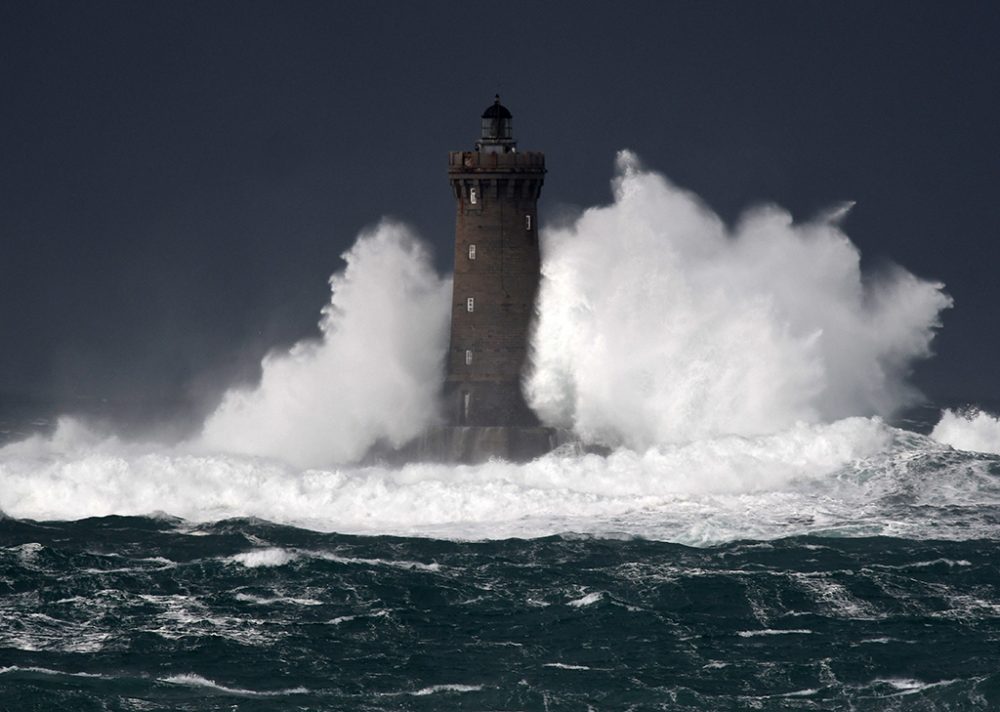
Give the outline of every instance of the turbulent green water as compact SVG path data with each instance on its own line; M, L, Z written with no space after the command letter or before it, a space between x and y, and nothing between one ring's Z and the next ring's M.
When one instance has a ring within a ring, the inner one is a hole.
M526 465L492 462L474 468L424 464L303 470L279 461L122 442L62 421L54 432L0 447L0 710L352 710L600 711L611 710L1000 710L1000 455L954 449L924 434L871 419L850 419L756 438L723 438L606 456L556 453ZM955 421L962 433L992 444L1000 420Z
M360 537L318 533L244 518L197 526L170 519L107 517L63 523L0 522L0 708L14 710L710 710L954 710L1000 708L1000 544L995 541L911 541L899 539L802 537L699 548L651 541L567 536L468 543L416 538Z

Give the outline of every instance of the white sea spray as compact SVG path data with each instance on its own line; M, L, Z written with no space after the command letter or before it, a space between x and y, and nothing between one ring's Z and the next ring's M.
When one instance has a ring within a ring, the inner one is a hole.
M996 454L1000 454L1000 418L984 411L976 409L963 411L947 409L941 412L939 421L931 433L931 437L940 442L962 450Z
M613 204L586 210L574 223L545 233L537 331L533 340L534 368L526 384L531 404L548 423L572 428L586 440L641 449L670 442L686 442L724 435L753 435L783 431L798 422L826 422L852 415L889 414L915 394L906 381L912 361L927 356L940 312L952 304L939 283L921 280L898 267L876 278L862 276L859 251L839 226L848 207L837 208L807 223L796 223L781 207L764 206L748 211L732 230L696 197L641 167L633 153L622 151L618 157Z
M324 308L319 341L302 341L286 352L273 352L264 359L261 381L255 388L230 390L217 410L206 420L198 447L208 450L276 457L302 467L358 460L380 438L398 447L433 423L437 415L436 399L443 379L443 355L447 340L447 306L450 296L450 281L439 278L431 265L429 253L405 226L385 221L361 234L354 246L343 255L347 268L331 277L332 301Z

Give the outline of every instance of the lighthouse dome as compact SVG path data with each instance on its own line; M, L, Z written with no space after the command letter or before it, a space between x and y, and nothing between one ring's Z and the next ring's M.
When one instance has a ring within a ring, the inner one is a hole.
M482 115L481 134L479 145L481 151L485 145L501 146L504 152L513 148L512 125L512 116L509 110L500 103L500 96L496 95L493 104L486 108Z
M483 112L482 117L484 119L511 119L512 116L509 110L501 104L499 95L496 95L494 102Z

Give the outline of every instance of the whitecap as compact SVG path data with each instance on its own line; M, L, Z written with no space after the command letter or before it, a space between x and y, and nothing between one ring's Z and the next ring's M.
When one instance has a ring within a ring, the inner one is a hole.
M185 673L159 678L161 682L192 687L207 688L220 693L237 696L262 697L274 697L290 695L308 694L310 690L301 686L287 689L270 691L258 691L221 685L200 675L191 673Z
M782 635L808 635L813 634L813 630L803 629L764 629L758 630L737 631L737 635L744 638L765 636Z
M442 684L426 687L406 694L414 696L423 696L445 692L452 692L463 693L474 692L482 690L484 686L478 685L450 684Z
M567 602L567 605L575 607L584 607L592 605L603 599L605 593L601 592L591 592L577 599L571 600Z
M940 442L962 450L994 454L1000 454L1000 418L977 408L963 410L946 409L942 411L939 421L935 426L931 434L932 438Z
M49 675L88 678L99 678L106 679L105 675L93 673L61 671L43 667L31 666L25 666L11 665L13 666L0 667L0 674L8 674L22 672Z
M229 556L228 560L242 565L248 568L283 566L297 559L298 555L296 552L276 547L257 549Z
M943 680L935 682L925 682L917 679L905 678L876 678L871 684L875 685L880 684L886 685L897 691L896 695L902 696L916 694L928 689L950 685L960 681L955 679Z
M244 602L250 603L255 605L268 606L278 604L288 604L302 606L314 606L323 605L323 601L315 599L279 596L271 597L260 597L242 593L237 593L234 599Z

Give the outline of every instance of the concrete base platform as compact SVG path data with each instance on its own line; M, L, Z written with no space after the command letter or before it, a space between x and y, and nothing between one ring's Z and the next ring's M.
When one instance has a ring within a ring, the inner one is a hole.
M559 447L571 448L578 444L571 431L545 427L473 426L440 426L431 429L401 448L394 450L387 448L377 448L364 460L369 464L380 463L399 465L411 462L422 462L478 464L494 458L514 462L526 462L541 456Z

